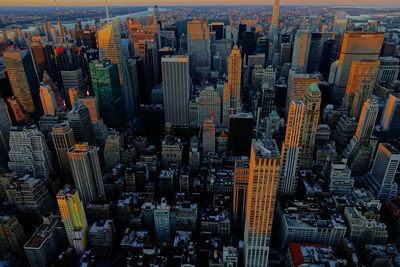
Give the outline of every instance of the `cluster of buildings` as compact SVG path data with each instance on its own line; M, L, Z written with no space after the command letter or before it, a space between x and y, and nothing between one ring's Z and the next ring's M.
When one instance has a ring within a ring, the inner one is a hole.
M0 40L0 263L16 266L95 266L192 266L229 267L244 266L400 266L400 202L398 185L400 174L400 55L399 31L395 29L399 17L392 14L386 20L361 22L341 9L327 17L302 9L302 15L281 9L279 0L275 0L272 12L261 9L259 14L268 14L268 19L253 18L254 11L230 9L219 18L213 7L208 14L193 10L194 19L184 20L188 10L161 12L156 5L151 17L97 20L94 25L78 23L73 28L65 27L58 16L57 27L48 21L31 31L17 29L2 31Z

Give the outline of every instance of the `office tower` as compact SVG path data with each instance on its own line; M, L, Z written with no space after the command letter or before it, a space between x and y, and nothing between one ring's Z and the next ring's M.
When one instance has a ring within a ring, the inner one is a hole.
M82 105L75 105L67 114L68 122L73 131L74 137L76 142L87 142L92 145L95 144L95 135L88 108Z
M358 118L363 104L367 99L371 97L373 89L374 89L379 68L379 61L365 60L355 61L352 64L346 88L345 96L343 101L343 105L346 109L350 111L350 115L354 117Z
M270 243L273 218L275 207L276 194L278 183L278 178L280 159L280 153L274 140L268 140L264 141L258 140L253 140L251 148L249 179L247 191L245 228L244 237L244 266L268 266L269 247Z
M203 130L202 132L203 138L203 153L205 154L210 152L214 153L215 151L215 125L212 119L205 119L202 126Z
M89 63L90 70L93 89L95 94L98 108L100 112L100 116L108 127L117 128L121 127L124 122L123 115L124 117L121 89L118 77L118 68L116 64L113 64L109 61L95 61Z
M240 236L243 232L243 229L245 220L246 208L246 202L247 190L249 178L249 162L248 158L246 159L235 160L234 177L233 204L233 217L235 225L236 231Z
M308 57L307 64L307 73L312 73L317 72L319 71L321 62L327 60L327 58L322 57L323 55L323 50L325 42L332 39L334 37L334 33L330 32L311 32L310 35L310 44Z
M210 24L210 27L211 31L215 32L215 39L217 40L224 39L224 23L222 22L214 22Z
M159 203L154 211L154 220L155 230L156 240L159 242L165 242L169 243L171 238L170 221L170 211L171 207L166 203L165 199L162 199L160 205Z
M291 69L301 71L299 72L304 73L307 71L307 67L310 47L310 31L306 30L298 30L296 34L295 39L293 50L293 54L292 58Z
M36 71L39 81L42 81L43 75L46 71L54 81L59 82L59 78L56 65L54 54L53 46L49 44L42 44L39 42L33 42L30 48L35 66Z
M301 149L301 142L302 132L304 120L305 110L305 106L303 102L299 100L294 100L290 105L286 129L285 139L282 145L281 154L281 167L279 177L279 195L294 195L296 191L297 187L298 173L298 163L300 155Z
M334 79L330 77L328 79L333 80L334 85L333 98L336 102L340 102L344 95L349 76L351 66L353 61L368 60L378 60L384 36L384 33L376 33L354 32L349 32L344 34L337 67L336 75L334 75Z
M381 122L380 124L383 130L387 132L391 135L398 136L400 135L400 99L398 95L397 96L392 94L391 93L386 101L386 102L383 113L381 118Z
M290 43L281 43L280 52L280 60L279 64L281 67L286 64L284 63L289 63L291 62L292 44Z
M217 40L215 43L215 53L216 55L219 54L221 59L221 67L220 76L221 76L228 73L228 62L229 56L231 52L233 45L233 41L229 39L220 39L222 40Z
M190 64L191 72L200 72L205 74L209 72L211 65L211 51L209 33L208 23L207 19L193 19L187 23L187 40L188 52L190 56Z
M99 56L100 60L110 60L114 64L118 65L118 73L124 104L125 111L129 120L133 119L135 109L134 102L134 93L132 89L130 80L128 76L127 69L124 57L122 52L121 39L120 26L118 20L114 20L108 23L99 30L97 34L98 38Z
M304 97L304 120L301 132L302 133L300 145L301 145L301 155L299 161L299 168L311 168L313 164L313 157L315 144L315 140L316 132L318 127L320 111L321 99L321 93L316 83L312 83L309 87Z
M31 56L29 50L20 50L16 51L12 51L4 52L3 55L4 62L10 82L14 96L17 98L17 102L22 106L24 111L32 114L36 111L39 112L41 111L40 104L38 88L39 88L38 81L35 71Z
M191 86L191 82L189 72L189 58L185 56L174 56L172 57L164 57L161 59L162 69L162 74L164 97L165 122L180 126L185 126L189 125L189 112L188 108Z
M228 136L229 140L229 149L233 156L249 156L251 148L251 140L253 136L253 117L251 113L240 113L242 112L230 115L229 120L229 132Z
M268 38L270 42L269 47L267 61L268 64L272 64L276 51L278 47L278 30L279 22L280 4L280 0L274 0L274 1L271 24L270 30L268 34Z
M70 246L73 246L78 257L82 255L85 250L87 246L87 237L88 225L83 205L78 193L79 192L75 190L67 187L57 193L56 197L62 220L68 240Z
M291 71L289 74L288 81L288 86L286 102L286 114L287 114L289 110L289 106L291 102L296 100L300 100L304 101L304 97L310 85L314 83L319 84L320 79L318 75L308 74L299 74L295 72Z
M2 215L4 216L0 216L0 252L4 253L8 250L16 253L20 256L24 256L23 246L26 241L26 236L23 229L21 225L18 221L16 217L12 216Z
M261 110L261 117L263 118L269 115L272 111L276 109L275 102L275 92L276 94L275 88L274 86L267 83L263 83L262 86L262 91Z
M38 227L34 233L29 239L24 246L25 253L31 266L47 266L58 256L60 252L67 248L68 243L66 234L64 229L64 225L62 224L60 218L52 216L47 217L43 217L43 223Z
M80 31L76 31L75 34L76 45L80 47L83 46L87 48L88 49L97 49L98 47L97 48L96 32L91 30L78 30Z
M26 122L27 120L26 112L24 110L23 112L23 107L18 102L16 97L12 96L6 99L6 100L10 108L11 113L9 114L12 115L12 121L18 124L22 124Z
M99 114L99 110L97 102L97 98L95 96L85 95L84 96L80 95L77 99L80 103L88 109L91 121L94 125L103 119L101 119Z
M5 100L2 98L0 98L0 165L2 164L6 164L8 160L9 142L10 133L11 121L10 115Z
M347 25L347 14L345 10L339 10L335 12L335 14L333 26L333 31L336 33L342 33L346 31Z
M364 102L363 106L358 123L357 129L355 135L354 135L358 140L362 140L368 138L372 135L375 125L379 110L379 106L378 103L371 99L368 99L368 100Z
M111 169L115 167L117 165L121 163L120 151L123 147L123 139L120 133L114 130L110 130L105 143L104 152L104 156L105 164L107 169Z
M330 68L332 64L336 59L337 61L338 47L338 40L332 39L330 39L325 41L323 45L321 59L324 59L319 62L319 71L327 82L329 78L330 77L329 72L330 74Z
M340 161L334 161L330 162L329 171L328 178L329 176L329 188L332 193L336 195L336 194L343 195L349 195L351 192L353 188L354 183L354 179L352 178L351 177L351 171L347 165L347 159L343 159ZM327 163L328 165L328 160Z
M398 184L394 180L397 172L400 160L400 152L398 148L391 144L387 143L380 143L375 157L373 165L371 170L365 179L364 182L368 189L370 189L376 198L384 202L394 199L397 195Z
M179 138L165 138L162 142L162 164L164 167L168 167L171 165L181 165L182 162L183 144Z
M211 86L206 86L199 94L195 102L191 102L189 107L190 117L190 126L200 128L205 119L212 119L216 127L220 127L221 105L221 100L217 91Z
M72 88L75 89L79 91L83 91L85 89L85 85L83 73L81 68L79 68L75 70L61 70L60 72L62 77L62 81L64 89L67 93L67 91Z
M108 219L104 221L102 221L94 222L90 229L88 233L89 235L89 239L90 245L96 248L107 248L111 249L112 248L114 244L114 240L116 237L116 230L114 224L113 219Z
M132 89L134 93L133 97L134 95L135 110L138 110L141 103L140 101L141 97L140 92L141 87L140 87L139 66L139 61L140 60L131 58L126 61L128 74L131 82L132 84ZM160 76L161 74L161 60L160 58L159 69L160 67L159 74Z
M391 57L380 57L379 59L380 63L378 75L377 80L377 82L392 82L398 79L399 75L400 67L400 60L399 58Z
M10 132L10 137L9 142L10 150L8 153L10 161L9 160L8 166L10 169L16 171L17 174L21 176L31 172L35 178L49 179L51 172L52 174L51 154L46 142L44 135L34 125L26 128L11 127Z
M103 200L105 199L105 191L103 183L99 159L99 147L91 146L87 143L76 143L67 153L72 171L74 183L79 193L83 202L87 203L92 201Z
M57 157L58 163L60 168L60 172L64 178L64 182L72 182L71 178L72 176L72 172L67 153L71 147L73 147L75 143L75 140L72 129L68 123L62 123L54 126L50 133L50 135Z
M274 0L273 10L272 15L271 25L271 29L276 28L276 30L279 24L279 20L280 6L280 0Z
M229 57L228 68L228 85L227 85L230 91L230 107L235 109L240 108L241 104L240 98L241 94L241 84L242 64L242 60L240 52L237 46L234 46Z
M10 182L7 187L8 194L10 197L10 201L16 206L17 210L25 220L30 220L35 223L41 220L42 217L51 211L52 207L51 197L46 187L46 185L43 179L38 179L34 178L27 174L20 178L14 177Z
M42 84L39 89L39 94L44 115L55 115L57 105L56 102L54 94L52 90L49 86Z

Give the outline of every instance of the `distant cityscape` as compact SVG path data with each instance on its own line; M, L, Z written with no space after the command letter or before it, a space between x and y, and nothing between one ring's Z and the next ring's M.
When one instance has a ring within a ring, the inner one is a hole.
M273 6L111 6L79 7L56 6L40 7L0 7L0 266L41 266L218 267L397 267L400 263L400 7L368 6L281 6L280 0L274 0Z

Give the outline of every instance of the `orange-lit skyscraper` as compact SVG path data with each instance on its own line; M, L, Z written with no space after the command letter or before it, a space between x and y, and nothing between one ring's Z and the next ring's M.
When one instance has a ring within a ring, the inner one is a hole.
M395 95L390 94L386 102L386 104L381 118L381 122L380 124L383 130L388 132L391 134L399 136L400 134L400 97Z
M305 94L304 99L304 120L302 128L301 147L301 154L299 162L299 168L311 168L313 164L313 156L314 152L316 131L317 131L320 113L321 97L321 93L316 83L312 83L308 88Z
M240 52L237 46L234 46L229 57L228 66L228 87L230 91L230 107L236 109L241 106L240 105L240 96L241 84L242 64L242 60Z
M306 72L307 67L308 59L310 44L310 31L306 30L298 30L295 37L292 60L291 68L295 70L297 70L303 73Z
M379 107L378 103L371 99L369 99L364 102L360 116L357 129L355 135L355 137L359 140L363 139L368 138L370 137L373 131L378 114L379 111Z
M333 75L336 76L329 79L334 81L334 89L333 96L334 100L338 102L342 101L345 91L349 76L351 65L353 61L359 61L365 59L374 60L378 60L383 41L384 33L360 32L349 32L344 34L343 40L341 48L337 68L337 70Z
M268 260L273 219L276 200L276 194L277 190L280 159L280 154L277 146L274 140L253 140L251 149L248 190L247 191L245 228L244 237L244 261L246 267L263 267L268 266Z
M279 178L279 195L293 195L296 191L298 176L298 162L300 154L301 147L300 146L301 134L304 117L304 103L300 100L295 100L290 104L288 117L286 130L285 139L282 145L281 156L281 168Z
M347 83L345 96L343 102L343 106L350 111L350 115L357 118L360 114L363 103L370 97L375 86L380 64L380 62L376 60L363 60L352 62L348 81Z
M241 159L235 161L234 176L234 181L233 204L233 216L236 230L240 233L243 231L243 227L245 220L246 197L249 177L249 160L247 159L245 160Z
M209 28L207 19L204 18L200 19L193 19L187 23L187 40L188 50L190 57L190 63L192 71L204 72L208 73L210 69L211 65L211 53L209 33Z
M78 193L76 190L66 187L65 189L61 190L57 193L56 197L62 220L70 245L74 247L76 252L79 258L83 254L87 246L88 225L83 205L81 201Z

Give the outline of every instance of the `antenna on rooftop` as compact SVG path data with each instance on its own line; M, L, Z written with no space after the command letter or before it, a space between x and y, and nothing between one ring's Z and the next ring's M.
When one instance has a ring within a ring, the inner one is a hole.
M106 0L106 18L107 22L110 20L109 13L108 0Z

